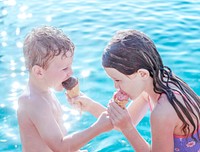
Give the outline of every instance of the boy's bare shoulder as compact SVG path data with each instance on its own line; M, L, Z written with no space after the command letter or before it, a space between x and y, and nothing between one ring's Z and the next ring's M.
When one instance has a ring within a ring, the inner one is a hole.
M33 102L36 98L33 96L27 91L24 92L19 96L18 101L19 106L23 106L24 105L29 106L27 105L32 104L35 102Z
M38 96L40 95L34 94L34 95L27 91L25 92L19 96L18 101L18 109L21 110L25 111L30 112L33 110L34 112L37 108L38 111L41 107L45 107L44 103L45 104L46 102L41 101L43 100L42 97Z
M26 91L24 91L18 98L18 104L19 108L21 108L26 104L27 106L28 102L29 104L31 100L30 97L30 93L29 93Z
M24 104L25 101L29 101L30 100L30 96L27 92L24 92L19 96L18 101L19 104Z

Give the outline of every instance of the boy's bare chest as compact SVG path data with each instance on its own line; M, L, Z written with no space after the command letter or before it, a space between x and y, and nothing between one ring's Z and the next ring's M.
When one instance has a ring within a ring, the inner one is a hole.
M48 105L52 112L52 113L57 121L61 118L59 117L62 117L62 113L60 105L57 100L51 97L45 99L49 100L48 101Z

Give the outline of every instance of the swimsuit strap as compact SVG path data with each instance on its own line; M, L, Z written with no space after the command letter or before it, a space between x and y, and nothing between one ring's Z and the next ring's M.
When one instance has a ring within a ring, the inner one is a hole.
M148 96L148 102L151 113L153 109L153 108L150 101L150 96ZM161 94L160 95L158 99L159 100L161 96L163 93Z

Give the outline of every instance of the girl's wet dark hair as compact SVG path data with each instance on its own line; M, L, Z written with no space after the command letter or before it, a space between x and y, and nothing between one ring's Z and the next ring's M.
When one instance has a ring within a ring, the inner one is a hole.
M192 136L196 141L200 139L199 131L198 134L199 139L197 139L193 136L195 131L199 129L200 117L200 99L194 92L185 82L175 75L174 75L169 67L164 66L161 58L152 40L143 33L135 30L124 30L116 33L116 34L111 40L105 49L102 58L102 63L103 67L110 68L114 68L120 72L126 75L130 75L136 72L140 69L145 69L149 71L150 75L153 79L154 91L160 94L165 93L170 103L183 123L182 129L185 135L189 135L190 131L189 124L193 125ZM184 104L181 103L175 96L174 92L178 92L182 97Z
M120 31L113 37L111 41L106 48L104 53L103 56L103 63L102 63L104 67L111 67L116 69L124 74L128 75L132 74L137 71L137 70L142 68L147 69L150 73L152 76L152 72L156 70L153 69L162 68L163 68L163 64L159 54L158 53L154 44L147 36L137 31L133 30L128 30L126 31Z

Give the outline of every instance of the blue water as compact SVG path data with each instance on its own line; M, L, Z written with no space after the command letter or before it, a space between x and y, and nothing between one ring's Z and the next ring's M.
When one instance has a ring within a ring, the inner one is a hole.
M200 35L200 1L192 0L166 1L148 0L150 1L142 0L138 1L128 0L124 1L108 0L76 0L60 1L56 0L42 1L6 0L0 0L0 101L0 152L21 152L21 146L18 127L16 114L17 104L17 97L19 96L26 84L28 76L24 66L24 61L22 53L22 46L24 37L32 28L42 25L52 25L62 29L72 40L76 46L74 62L73 66L75 75L79 77L82 91L105 106L111 97L114 90L113 83L106 75L101 66L101 55L104 48L107 43L116 31L122 29L134 29L141 30L154 40L163 59L165 65L169 66L174 72L184 80L200 95ZM102 152L113 151L133 151L130 145L121 133L115 131L111 131L96 137L83 147L83 149L88 149L89 152L98 151ZM83 113L82 117L67 104L63 92L56 94L60 100L66 113L64 117L66 127L70 133L76 131L84 129L91 125L96 119L88 113ZM151 138L149 126L149 112L138 126L138 130L147 141L151 144Z

